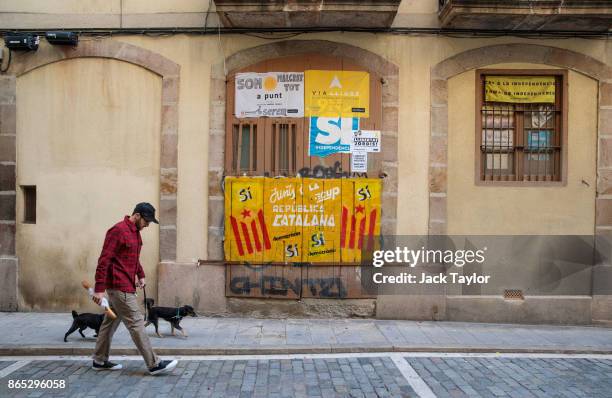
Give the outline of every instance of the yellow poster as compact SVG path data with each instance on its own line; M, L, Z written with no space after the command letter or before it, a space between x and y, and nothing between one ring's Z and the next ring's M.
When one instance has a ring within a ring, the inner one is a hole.
M372 247L380 234L381 206L381 179L325 179L301 178L232 177L225 177L225 235L224 248L226 261L263 263L267 262L282 263L306 262L311 263L349 263L361 261L361 251Z
M350 179L343 182L342 212L341 245L342 250L341 257L344 262L360 262L362 250L372 250L375 245L374 239L380 235L381 203L381 188L380 180L374 179Z
M338 215L340 211L342 194L341 187L341 180L337 179L319 179L312 178L308 179L303 179L303 202L306 209L315 209L319 216L318 222L312 222L303 227L303 236L302 247L304 247L303 262L330 263L336 263L340 262L340 247L339 243L340 229Z
M369 92L370 84L368 72L348 71L305 70L305 116L310 117L340 117L345 118L350 117L369 118Z
M225 202L226 226L226 237L229 231L233 239L226 239L224 243L224 250L227 258L240 258L244 261L251 262L261 262L264 257L263 252L270 249L270 243L267 237L267 229L263 212L264 184L264 178L226 180L226 196L230 196L233 200Z
M522 103L555 103L555 78L552 76L485 76L485 100L489 102Z
M281 263L288 262L300 262L302 254L302 227L308 214L303 212L300 178L264 178L264 217L271 243L271 251L266 253L264 257L265 261Z

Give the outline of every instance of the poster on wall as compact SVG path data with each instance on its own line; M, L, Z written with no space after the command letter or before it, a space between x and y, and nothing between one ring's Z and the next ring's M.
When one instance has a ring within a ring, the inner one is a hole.
M367 172L368 156L368 152L362 149L358 149L353 151L351 155L351 163L350 168L351 172Z
M269 72L267 73L237 73L235 79L235 116L239 118L260 117L290 117L299 118L304 117L304 72Z
M371 152L379 153L381 151L380 130L357 130L353 132L351 144L351 152L353 153L358 151Z
M521 103L555 103L555 76L485 76L485 101L490 102Z
M345 118L350 117L369 118L369 94L370 84L369 73L356 71L305 70L305 88L306 92L305 99L306 116L333 117L340 117Z
M354 131L359 130L359 118L324 117L310 117L308 152L309 156L317 156L324 157L336 153L350 153L352 139Z
M234 177L225 177L225 229L224 252L226 261L257 263L295 263L302 262L319 263L360 262L362 249L370 250L374 247L376 239L380 234L382 184L380 179L325 179L301 178Z

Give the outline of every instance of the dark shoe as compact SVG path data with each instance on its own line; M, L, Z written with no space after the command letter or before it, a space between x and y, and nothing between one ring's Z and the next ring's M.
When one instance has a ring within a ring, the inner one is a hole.
M117 364L107 361L106 360L103 364L99 364L94 361L93 362L92 369L95 370L119 370L123 369L121 364Z
M156 366L157 367L149 368L149 372L151 375L155 375L167 372L171 372L176 366L178 362L177 360L163 360L159 362L160 363Z

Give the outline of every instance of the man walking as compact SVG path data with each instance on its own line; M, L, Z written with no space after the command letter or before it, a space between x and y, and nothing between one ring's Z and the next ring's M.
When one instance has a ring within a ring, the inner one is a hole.
M109 361L110 346L113 335L122 320L152 375L171 371L177 364L177 360L159 360L151 347L149 339L144 326L144 319L136 298L136 286L145 288L145 275L139 260L142 243L140 231L148 226L150 222L159 223L155 218L155 209L150 203L138 203L131 216L127 216L107 231L102 253L99 258L95 276L94 301L99 304L106 291L111 306L117 315L115 320L105 317L98 334L93 360L92 369L97 370L119 370L123 366Z

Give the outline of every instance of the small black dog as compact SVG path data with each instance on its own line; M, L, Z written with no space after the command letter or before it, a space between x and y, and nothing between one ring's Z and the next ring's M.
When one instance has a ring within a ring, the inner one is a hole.
M97 337L100 328L104 318L104 314L83 313L79 315L76 311L72 310L73 321L72 325L64 337L64 341L67 342L67 337L77 329L83 338L87 337L82 332L88 327L95 330L96 333L94 337Z
M189 316L196 317L197 315L192 306L186 305L179 307L161 307L153 306L155 300L148 298L145 302L148 315L147 322L144 327L154 323L156 335L159 337L163 337L158 331L158 322L159 318L163 319L171 324L172 335L176 335L174 329L178 329L184 337L188 337L186 331L180 326L180 322L184 317Z

